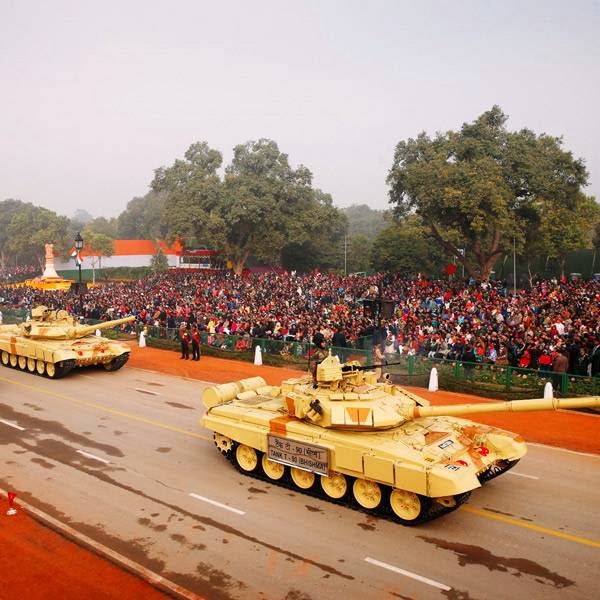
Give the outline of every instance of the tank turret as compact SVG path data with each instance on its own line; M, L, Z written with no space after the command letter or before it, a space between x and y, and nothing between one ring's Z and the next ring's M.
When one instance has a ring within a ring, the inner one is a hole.
M600 406L599 397L500 402L446 406L430 406L428 401L390 382L386 377L378 382L379 370L362 366L356 362L341 364L337 357L329 355L316 368L316 384L310 375L286 380L278 386L267 385L264 379L256 377L210 387L202 393L206 411L201 424L213 431L216 446L241 472L274 483L281 483L333 501L357 505L364 510L390 515L404 524L415 524L430 520L453 510L467 499L472 490L512 468L526 453L525 443L520 435L455 416L483 412L515 412Z
M113 371L119 369L127 362L129 355L129 348L122 344L94 334L98 330L108 329L136 320L133 316L104 322L94 325L82 325L65 310L52 310L45 306L38 306L32 309L32 319L16 325L0 326L0 360L3 365L54 378L62 377L76 366L102 365L106 370Z
M21 333L26 337L34 339L78 339L95 333L97 329L101 330L115 327L119 325L134 321L135 317L131 316L115 320L108 321L93 325L81 325L75 318L71 316L65 310L53 311L44 306L38 306L32 310L32 318L18 325Z

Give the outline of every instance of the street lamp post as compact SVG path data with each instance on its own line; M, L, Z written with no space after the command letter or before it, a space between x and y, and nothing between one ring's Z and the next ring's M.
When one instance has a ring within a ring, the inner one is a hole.
M81 300L82 280L81 265L82 261L81 260L80 253L83 248L84 241L79 232L78 231L75 240L75 248L77 252L76 256L76 260L78 265L79 273L79 278L78 289Z

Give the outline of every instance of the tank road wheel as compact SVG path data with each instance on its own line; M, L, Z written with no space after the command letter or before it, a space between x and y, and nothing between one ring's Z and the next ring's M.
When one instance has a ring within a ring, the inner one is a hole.
M408 522L413 521L421 515L422 511L422 505L419 496L415 493L409 491L397 489L393 489L390 495L389 502L390 507L394 515L402 522Z
M277 481L281 480L285 473L285 468L283 464L268 459L267 455L263 454L261 461L261 466L262 470L267 477L273 481Z
M321 488L328 497L337 500L342 498L347 494L348 488L348 484L345 476L340 473L334 473L329 477L321 474L320 480Z
M292 467L290 472L292 480L297 487L303 490L307 490L311 488L315 482L315 477L314 473L307 471L302 470L295 467Z
M14 354L10 354L9 358L9 362L11 367L16 368L18 363L18 357Z
M10 356L8 352L4 351L2 351L1 356L1 361L4 366L8 366L9 364Z
M27 360L27 370L32 373L34 373L36 369L36 361L34 358L28 357Z
M39 360L39 358L36 362L36 370L39 375L44 375L45 371L45 364L43 360Z
M50 378L55 378L56 376L56 367L54 363L48 362L45 366L46 375Z
M18 363L19 369L24 370L26 369L27 365L27 358L24 356L18 356Z
M355 499L361 507L372 511L380 505L382 498L382 492L380 486L375 482L363 479L356 479L353 485L353 494Z
M255 470L258 464L258 457L255 449L245 445L241 444L237 446L235 453L236 464L245 472L250 473Z

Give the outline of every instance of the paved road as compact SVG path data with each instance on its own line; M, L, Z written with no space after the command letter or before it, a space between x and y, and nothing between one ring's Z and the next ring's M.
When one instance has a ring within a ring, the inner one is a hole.
M5 368L0 370L0 487L17 489L19 497L142 565L207 598L283 598L301 600L323 598L444 598L467 599L520 597L573 599L598 598L597 567L600 557L600 525L596 514L600 499L600 458L534 445L516 469L473 494L469 503L449 516L417 528L407 528L239 475L214 449L209 432L199 427L203 383L131 368L112 373L79 370L56 382Z

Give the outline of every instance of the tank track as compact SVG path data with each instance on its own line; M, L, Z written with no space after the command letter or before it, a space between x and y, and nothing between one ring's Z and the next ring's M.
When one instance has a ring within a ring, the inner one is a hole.
M111 360L112 361L102 366L108 371L116 371L123 367L127 362L129 358L129 352L120 355Z
M18 363L13 366L9 363L3 365L3 366L17 370L20 370L27 373L39 376L46 377L53 379L58 379L63 377L69 373L76 365L76 360L65 360L53 364L55 370L53 375L49 376L45 370L43 374L41 374L36 370L30 371L28 368L22 369L19 367Z
M509 460L502 460L492 465L478 476L479 481L483 484L495 478L509 470L515 466L519 461L519 459L511 461Z
M374 516L407 526L414 526L431 521L456 510L469 499L471 491L454 496L456 502L455 506L447 507L425 496L419 495L420 500L424 505L424 509L417 519L409 521L401 519L395 515L389 506L388 500L391 490L389 486L381 485L383 495L380 505L372 510L366 509L358 504L352 494L352 484L354 479L347 475L348 490L344 497L340 499L331 498L323 492L319 484L319 475L315 473L316 478L313 486L308 489L302 489L296 486L291 479L289 467L286 466L285 475L279 480L274 480L268 477L262 470L260 465L263 453L256 450L259 459L257 467L251 472L246 471L239 466L235 457L235 450L239 443L234 442L231 448L225 452L214 441L223 456L231 462L238 472L249 477L299 493L304 494Z

